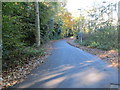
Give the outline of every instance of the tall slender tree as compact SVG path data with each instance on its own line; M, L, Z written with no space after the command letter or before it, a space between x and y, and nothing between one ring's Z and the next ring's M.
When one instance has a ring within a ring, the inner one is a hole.
M120 36L119 34L120 32L120 0L118 3L118 28L117 26L118 34L118 46L119 44L118 49L120 46L120 38L119 40ZM120 69L120 66L118 66L119 67ZM120 54L120 51L119 52Z
M36 39L37 47L41 46L40 45L40 24L39 11L39 5L38 0L35 0L35 9L36 19L35 23L36 27Z
M120 28L120 0L118 3L118 22Z
M0 2L0 52L1 50L0 55L0 75L2 71L2 2Z

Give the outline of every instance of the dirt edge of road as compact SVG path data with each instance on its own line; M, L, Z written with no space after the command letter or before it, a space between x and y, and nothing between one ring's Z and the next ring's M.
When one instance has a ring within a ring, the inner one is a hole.
M67 43L71 45L81 49L90 53L97 56L109 64L109 67L114 67L120 70L120 63L118 61L118 51L114 50L112 50L106 51L94 48L89 48L85 46L81 46L80 44L73 42L75 41L74 37L73 39L69 38L70 39L66 39Z
M36 59L36 57L31 59L28 63L23 66L19 66L12 70L8 71L10 73L2 73L2 78L0 78L1 79L0 84L0 89L2 89L10 87L25 80L27 77L26 76L31 73L31 71L39 66L46 61L49 55L51 55L51 53L53 49L53 45L52 44L56 41L54 40L52 41L51 41L48 43L42 46L42 48L46 48L45 55L41 57L37 57Z

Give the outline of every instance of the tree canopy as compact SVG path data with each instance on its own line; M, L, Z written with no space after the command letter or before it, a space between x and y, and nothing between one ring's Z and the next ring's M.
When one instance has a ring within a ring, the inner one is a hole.
M66 3L60 4L62 3L56 2L39 2L39 10L40 30L40 44L42 45L46 43L50 40L54 40L66 37L73 36L77 36L81 31L83 35L83 42L80 44L90 47L96 47L102 49L108 50L109 49L117 49L117 30L116 25L113 24L114 18L111 17L111 13L112 15L113 11L116 12L116 4L111 3L105 6L104 5L100 6L95 6L91 9L87 10L82 10L87 13L87 17L83 14L79 17L74 18L71 13L66 10L65 7ZM36 34L37 34L35 26L36 25L35 21L36 17L35 6L35 2L3 2L2 5L2 14L3 22L2 20L3 25L2 30L3 36L3 67L15 67L16 64L20 63L21 63L27 59L24 58L29 57L31 57L33 53L35 54L42 53L42 50L36 50L36 49L29 52L30 50L29 49L34 47L35 49L36 43ZM104 19L104 15L108 14L108 19L106 20ZM16 63L15 65L11 66L7 64L10 63Z

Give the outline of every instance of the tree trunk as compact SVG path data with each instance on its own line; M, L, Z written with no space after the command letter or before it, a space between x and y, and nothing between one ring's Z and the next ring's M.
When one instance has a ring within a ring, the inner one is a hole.
M120 0L118 3L118 26L120 26Z
M117 26L118 34L118 50L120 47L120 34L119 36L120 32L120 0L118 3L118 28ZM118 54L120 54L120 51L118 51ZM118 68L120 68L120 65L118 65ZM118 62L119 64L119 61Z
M0 75L2 75L2 44L3 46L2 41L2 2L0 2ZM1 78L0 77L0 79L1 79Z
M35 0L35 10L36 18L35 22L36 30L36 39L37 47L41 46L40 45L40 24L39 11L39 7L38 0Z

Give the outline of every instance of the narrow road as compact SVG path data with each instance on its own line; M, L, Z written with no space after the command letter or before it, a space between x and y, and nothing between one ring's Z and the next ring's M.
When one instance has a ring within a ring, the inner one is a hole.
M21 83L14 86L14 87L21 88L110 88L110 84L112 83L117 84L118 82L118 72L116 69L112 68L110 68L108 64L107 64L99 58L94 55L88 53L70 45L64 40L60 40L56 42L55 42L53 46L54 46L54 49L51 56L49 56L47 61L34 70L32 72L30 75L28 75L27 79Z

